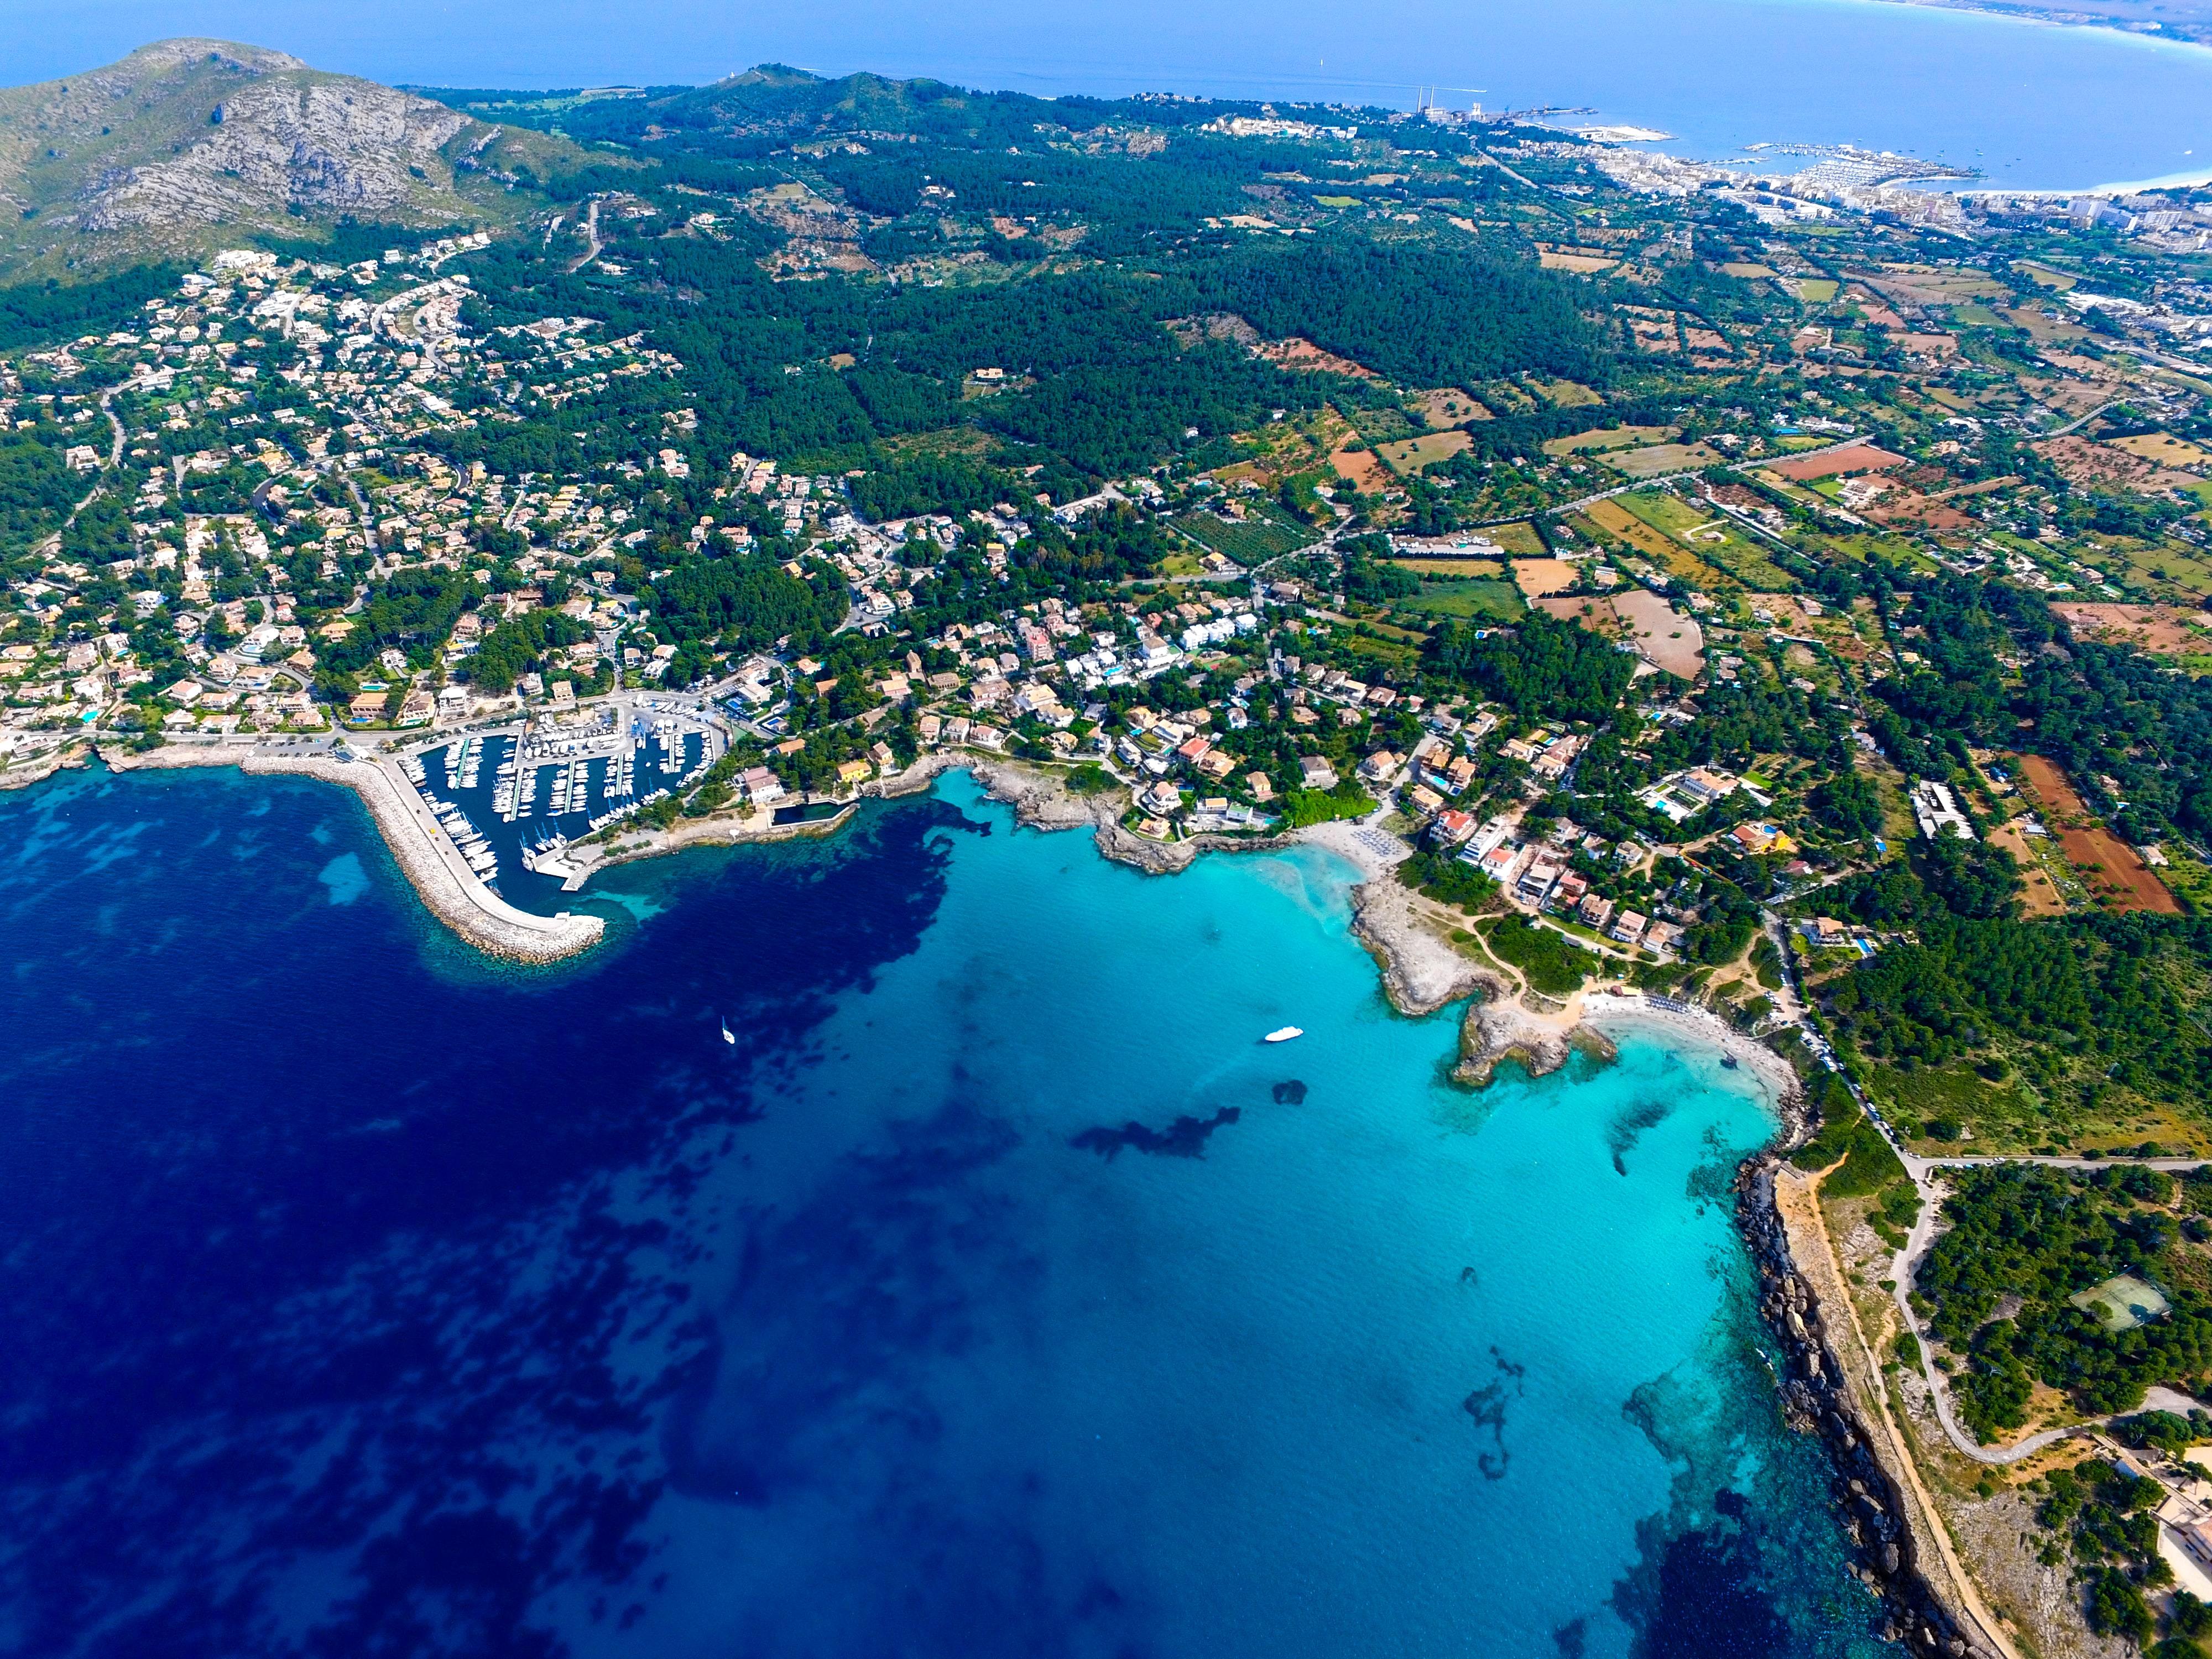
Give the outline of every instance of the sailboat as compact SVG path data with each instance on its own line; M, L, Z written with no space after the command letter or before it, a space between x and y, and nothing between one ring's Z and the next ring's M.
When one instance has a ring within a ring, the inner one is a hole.
M727 1043L734 1045L735 1038L726 1023L726 1019L723 1019L720 1023L720 1030L723 1040Z

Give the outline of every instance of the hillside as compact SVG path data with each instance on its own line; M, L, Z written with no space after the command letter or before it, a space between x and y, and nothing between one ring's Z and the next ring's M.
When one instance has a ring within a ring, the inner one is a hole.
M90 271L235 243L268 232L310 240L343 219L424 227L513 219L518 187L576 165L583 154L563 138L479 121L439 103L360 79L319 71L283 53L213 40L179 39L146 46L112 65L66 80L0 90L0 200L13 210L0 224L0 279Z

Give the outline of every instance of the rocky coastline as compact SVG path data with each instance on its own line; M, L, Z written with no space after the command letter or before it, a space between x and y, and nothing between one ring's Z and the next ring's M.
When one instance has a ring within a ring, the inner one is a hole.
M89 746L74 738L42 751L27 762L0 768L0 791L28 788L64 769L81 769L90 763L91 752Z
M1615 1057L1613 1034L1640 1025L1732 1055L1769 1081L1783 1123L1777 1143L1742 1164L1735 1181L1736 1224L1759 1277L1759 1309L1784 1358L1777 1382L1784 1417L1795 1430L1819 1435L1829 1458L1838 1512L1859 1557L1853 1570L1884 1601L1889 1637L1916 1654L2014 1659L2014 1651L1952 1561L1929 1563L1945 1550L1886 1419L1866 1401L1875 1380L1857 1377L1834 1346L1850 1328L1836 1265L1816 1225L1788 1212L1780 1188L1805 1186L1782 1155L1809 1133L1795 1073L1780 1057L1704 1012L1631 994L1579 993L1562 1004L1529 996L1450 944L1443 919L1389 875L1392 862L1347 823L1329 823L1268 838L1203 836L1164 844L1133 836L1121 826L1121 791L1079 796L1058 775L1013 762L938 753L862 792L887 799L921 793L945 771L965 769L1024 826L1048 831L1091 828L1101 854L1154 875L1182 872L1203 852L1267 850L1306 842L1354 862L1362 876L1351 892L1353 933L1376 959L1388 1000L1400 1012L1419 1017L1467 1000L1454 1080L1480 1089L1510 1060L1536 1078L1558 1070L1578 1050L1602 1062ZM518 910L450 867L384 762L276 752L252 743L98 751L116 771L237 764L247 774L309 776L354 790L429 912L477 950L516 963L550 963L590 950L605 933L602 918L567 913L549 919ZM680 825L628 849L601 852L594 868L703 844L729 844L834 834L849 823L858 801L836 816L801 825L769 826L760 814L721 814ZM73 745L32 775L5 778L16 787L92 758Z
M1887 1615L1885 1636L1910 1651L1954 1659L2010 1659L2011 1644L1953 1580L1953 1564L1930 1559L1942 1552L1929 1529L1941 1524L1929 1514L1885 1423L1875 1423L1838 1346L1853 1339L1836 1329L1838 1310L1814 1287L1825 1275L1801 1271L1799 1249L1777 1194L1777 1179L1788 1179L1781 1152L1771 1146L1743 1163L1735 1180L1736 1223L1759 1277L1759 1309L1784 1359L1776 1381L1785 1419L1795 1431L1819 1435L1827 1455L1837 1512L1857 1555L1853 1571L1881 1597Z

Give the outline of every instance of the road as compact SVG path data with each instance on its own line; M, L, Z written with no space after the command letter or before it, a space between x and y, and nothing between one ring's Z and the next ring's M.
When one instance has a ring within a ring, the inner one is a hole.
M2043 435L2051 438L2069 435L2109 410L2118 406L2123 400L2112 400L2100 404L2073 420L2050 431Z
M125 428L111 407L117 388L110 387L102 392L99 405L101 412L110 423L112 434L111 445L106 465L110 471L119 467L125 439Z
M380 556L381 550L379 535L370 509L357 484L350 475L344 475L344 483L359 515L367 544L373 558Z
M568 268L570 275L581 270L599 258L604 249L598 230L599 201L595 197L588 203L586 219L583 228L587 242L587 252Z
M2010 1164L2035 1164L2069 1170L2096 1170L2122 1161L2172 1172L2212 1167L2212 1159L2178 1158L2095 1159L2064 1156L1960 1154L1927 1158L1912 1153L1869 1097L1841 1067L1829 1045L1802 1016L1804 1006L1778 915L1763 911L1762 922L1784 954L1785 987L1800 1015L1793 1021L1813 1053L1849 1089L1866 1116L1892 1147L1914 1185L1919 1206L1914 1225L1891 1262L1892 1297L1905 1328L1917 1337L1921 1370L1945 1435L1958 1451L1976 1462L1994 1466L2008 1465L2062 1439L2101 1427L2112 1419L2098 1416L2039 1433L2008 1448L1991 1448L1979 1443L1959 1425L1947 1382L1934 1364L1934 1346L1909 1301L1918 1267L1936 1237L1944 1193L1940 1176L1942 1170Z

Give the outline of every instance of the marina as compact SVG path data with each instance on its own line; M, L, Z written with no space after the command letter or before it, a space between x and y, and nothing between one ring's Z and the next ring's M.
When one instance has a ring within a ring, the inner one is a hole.
M504 898L544 891L540 880L565 893L582 885L589 867L568 855L571 845L672 797L694 782L722 752L722 735L709 725L648 705L634 708L609 708L588 726L515 727L448 738L398 756L397 764L442 833L477 878Z

